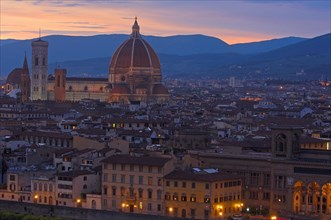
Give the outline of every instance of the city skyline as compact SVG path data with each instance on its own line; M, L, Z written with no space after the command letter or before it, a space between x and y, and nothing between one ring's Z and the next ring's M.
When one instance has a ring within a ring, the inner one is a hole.
M193 34L202 34L217 37L230 44L249 42L292 36L305 37L310 38L330 32L330 1L257 1L253 0L239 1L209 1L205 2L195 1L113 1L68 1L49 1L38 0L34 1L1 1L1 39L24 39L35 38L39 36L39 27L42 31L42 35L76 35L88 36L102 34L128 34L127 26L132 24L132 21L136 15L143 26L141 31L144 35L167 36Z

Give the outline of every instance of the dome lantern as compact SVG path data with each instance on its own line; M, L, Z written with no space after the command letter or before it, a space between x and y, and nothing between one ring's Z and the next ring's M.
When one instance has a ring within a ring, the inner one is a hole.
M132 27L132 32L131 37L134 38L140 38L140 28L137 21L137 17L135 17L135 21Z

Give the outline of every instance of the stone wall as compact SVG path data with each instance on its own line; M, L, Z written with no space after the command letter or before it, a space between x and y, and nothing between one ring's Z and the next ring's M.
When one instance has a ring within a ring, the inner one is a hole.
M64 218L66 219L83 220L137 220L141 219L148 220L156 219L160 220L165 219L170 219L167 217L157 216L136 214L124 213L107 211L97 210L78 208L73 208L60 206L40 205L30 203L26 203L11 201L6 201L0 200L0 211L10 211L16 213L22 213L22 214L26 213L43 216L54 216Z

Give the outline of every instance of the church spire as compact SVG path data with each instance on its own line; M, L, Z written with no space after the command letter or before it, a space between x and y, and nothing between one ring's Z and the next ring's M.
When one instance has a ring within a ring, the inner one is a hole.
M140 28L137 21L137 17L135 17L135 21L132 27L132 32L131 37L134 38L139 38L140 36Z
M26 53L25 51L24 64L23 62L23 66L22 70L23 68L23 73L28 74L29 74L29 71L26 57Z

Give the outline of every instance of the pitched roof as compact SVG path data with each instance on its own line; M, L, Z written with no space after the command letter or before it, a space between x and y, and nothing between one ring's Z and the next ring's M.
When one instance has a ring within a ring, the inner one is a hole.
M101 162L105 163L124 164L144 165L151 166L156 166L160 167L164 165L166 163L171 160L171 158L159 157L155 157L145 156L141 157L126 155L113 155L101 161Z
M177 170L175 171L174 171L164 177L166 179L188 180L189 180L205 182L209 182L227 180L231 180L236 179L234 180L242 179L238 176L232 175L220 172L214 173L199 173L201 172L195 173L191 171L183 171Z

